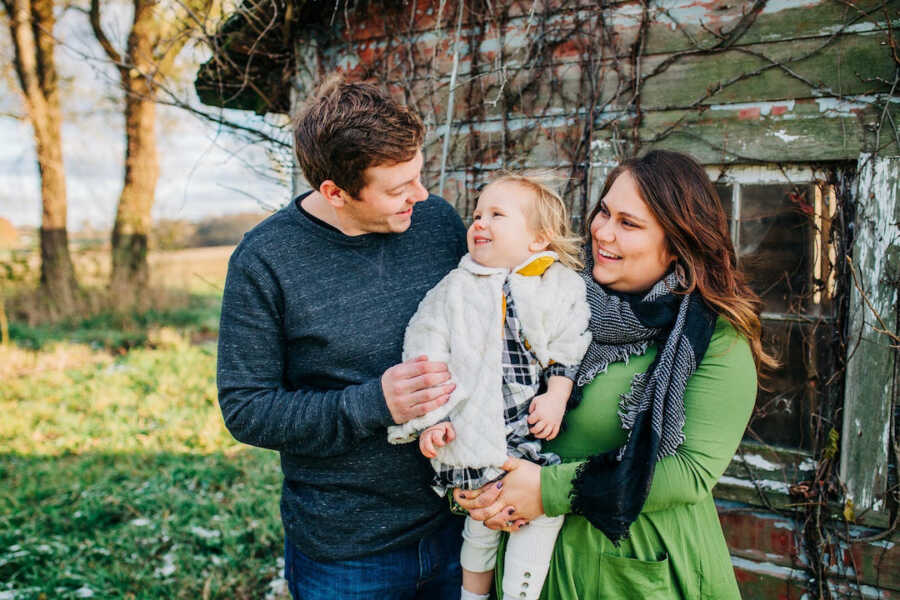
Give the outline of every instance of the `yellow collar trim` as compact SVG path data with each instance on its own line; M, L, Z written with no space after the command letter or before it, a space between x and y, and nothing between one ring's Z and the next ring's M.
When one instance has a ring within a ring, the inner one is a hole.
M536 257L536 258L520 268L516 272L517 274L525 276L541 276L555 261L555 257L544 254Z

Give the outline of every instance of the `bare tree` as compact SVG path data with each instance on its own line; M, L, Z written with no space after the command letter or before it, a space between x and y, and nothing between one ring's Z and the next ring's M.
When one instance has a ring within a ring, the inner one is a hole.
M53 0L0 0L7 13L13 46L15 70L22 93L27 117L33 128L41 182L42 218L40 233L41 263L41 288L53 316L64 316L74 313L77 304L78 286L68 246L66 185L62 154L61 119L58 79L54 57L55 41L53 34L55 20Z
M103 30L100 0L91 0L90 23L95 36L119 74L119 83L124 93L124 108L126 145L124 183L120 196L112 236L112 267L110 286L114 298L125 304L132 303L147 286L149 277L147 256L148 238L151 227L151 214L159 173L159 163L156 145L156 101L163 75L170 70L176 57L190 37L188 30L193 21L185 16L197 10L204 12L211 2L207 0L197 0L184 4L154 0L133 0L133 17L124 53L117 50Z

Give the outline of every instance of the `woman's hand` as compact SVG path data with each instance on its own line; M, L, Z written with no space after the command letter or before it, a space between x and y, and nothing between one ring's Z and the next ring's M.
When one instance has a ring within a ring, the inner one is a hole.
M498 500L503 484L502 480L490 483L476 490L464 490L457 488L453 489L454 500L467 511L471 517L477 520L482 521L495 515L504 507Z
M454 490L454 499L467 510L472 518L483 521L487 527L497 530L516 531L527 523L543 513L540 484L540 467L527 461L510 457L502 467L508 473L501 481L487 485L477 490Z
M501 493L498 499L504 505L500 513L485 519L485 526L494 529L501 529L509 522L527 522L536 518L544 513L541 494L540 473L540 466L525 460L509 457L502 468L507 471L507 475L503 478Z

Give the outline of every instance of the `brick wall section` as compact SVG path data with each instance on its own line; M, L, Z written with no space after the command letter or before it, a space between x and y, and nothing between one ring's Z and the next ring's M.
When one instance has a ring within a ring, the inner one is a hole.
M815 591L807 589L808 560L802 544L802 523L793 518L773 513L740 503L720 501L718 505L722 525L732 556L744 600L771 598L800 599L806 592L816 598ZM900 598L900 546L896 539L851 545L840 543L833 555L827 555L831 577L829 585L837 597L855 597L887 599ZM879 531L853 527L849 532L855 537L863 537Z

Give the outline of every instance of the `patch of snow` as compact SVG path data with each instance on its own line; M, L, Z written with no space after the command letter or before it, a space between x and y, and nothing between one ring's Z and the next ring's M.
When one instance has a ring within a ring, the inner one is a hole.
M222 534L217 530L213 530L207 529L197 526L192 526L190 529L191 533L201 538L206 539L212 539L219 538Z
M94 596L94 591L90 588L85 585L75 591L74 593L76 598L90 598Z
M269 582L268 589L264 600L276 600L280 598L289 598L289 591L286 579L278 577Z
M265 600L276 600L290 597L287 581L284 576L284 561L283 557L277 557L276 564L279 570L275 578L269 582Z
M154 575L162 577L167 577L173 574L176 570L176 565L174 564L175 558L174 552L170 552L162 556L163 561L163 565L154 570Z
M785 142L791 142L801 138L801 136L796 136L787 134L785 130L780 130L772 132L775 136L779 138Z
M756 482L762 490L784 493L788 493L788 485L784 483L770 480L760 480ZM746 480L728 476L724 476L719 479L719 483L750 489L756 489L753 482Z
M785 112L792 112L796 104L794 100L785 101L785 100L780 101L721 104L710 105L709 110L725 110L729 111L755 109L759 109L760 115L765 116L770 115L773 108L780 107L785 109Z
M130 525L137 527L143 527L147 526L151 524L150 520L146 518L136 518L129 522Z
M737 461L742 461L751 466L764 470L773 471L781 468L783 466L771 462L760 456L762 455L745 453L743 456L739 455L734 456Z

